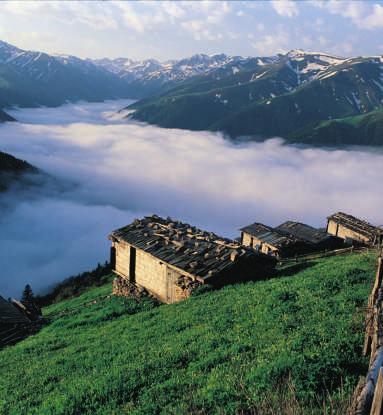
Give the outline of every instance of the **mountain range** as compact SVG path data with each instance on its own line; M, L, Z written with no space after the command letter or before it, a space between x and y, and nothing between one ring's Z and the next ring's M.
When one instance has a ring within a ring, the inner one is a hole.
M383 99L383 58L378 56L343 58L325 53L296 50L270 57L251 57L198 54L188 58L163 62L152 59L137 61L127 58L82 59L66 55L50 55L45 53L23 50L4 42L0 41L0 108L15 106L59 105L68 101L99 101L116 98L130 98L139 100L128 108L134 110L129 117L164 127L197 130L221 131L234 140L241 136L256 140L276 136L280 136L291 142L311 144L341 145L348 144L382 145ZM13 120L0 109L0 121Z
M0 40L0 108L8 107L16 105L23 106L35 106L39 105L54 106L59 105L67 101L75 101L79 100L96 101L112 98L127 97L129 93L126 83L110 72L96 65L89 61L70 56L59 55L55 56L44 53L31 51L25 51Z
M380 134L382 117L380 113L383 101L383 61L381 57L370 57L342 58L321 53L296 50L274 58L258 59L252 68L223 73L221 68L190 79L162 94L133 104L130 108L136 111L130 116L137 120L144 121L168 128L221 131L233 138L245 136L255 139L281 136L289 141L311 144L383 144L383 139Z
M0 108L9 107L14 105L27 106L45 105L50 106L59 105L67 101L85 100L90 101L98 101L106 99L121 98L141 99L163 92L196 75L205 73L213 69L224 68L228 69L234 61L246 63L248 59L239 57L235 58L229 57L223 54L210 56L201 54L177 61L169 61L161 63L153 59L141 61L135 61L126 58L108 59L82 59L68 55L52 55L36 51L27 51L0 40Z

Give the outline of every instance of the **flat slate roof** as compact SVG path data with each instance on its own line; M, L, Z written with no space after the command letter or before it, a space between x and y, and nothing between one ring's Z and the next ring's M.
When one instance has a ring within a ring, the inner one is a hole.
M280 225L275 228L278 232L279 231L286 233L311 244L317 244L323 242L327 240L332 237L327 232L320 230L303 223L291 221L287 221Z
M252 249L245 247L233 240L221 237L211 232L207 232L185 223L169 218L165 219L154 215L141 219L137 219L129 225L114 231L109 235L109 239L126 242L160 259L165 262L193 275L206 279L232 266L237 262L249 257L258 258L263 263L268 260L275 261L266 255L256 252Z
M267 243L274 247L279 248L289 246L298 242L295 238L278 231L278 230L269 226L259 223L254 223L252 224L240 229L240 230L249 234L255 237L263 242Z
M253 224L246 226L240 229L242 231L254 236L258 236L264 234L268 232L272 232L273 230L273 228L269 226L265 225L261 223L253 223Z

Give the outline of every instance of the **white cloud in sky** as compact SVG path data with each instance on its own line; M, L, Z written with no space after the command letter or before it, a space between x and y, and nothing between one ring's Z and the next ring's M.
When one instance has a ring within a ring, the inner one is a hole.
M214 41L221 40L223 37L222 33L219 32L215 33L210 30L204 21L200 20L190 20L182 23L182 27L192 34L193 38L198 41L205 40L210 40Z
M315 1L311 3L319 8L326 10L332 14L341 16L349 19L357 26L362 29L373 30L383 28L383 7L381 3L374 3L367 1L349 1L347 2L339 0L328 0L326 1Z
M375 4L371 13L366 16L361 20L359 21L359 25L364 28L372 30L383 27L383 6L380 4Z
M267 51L271 54L297 48L322 49L339 55L350 54L380 54L379 31L383 31L383 2L339 1L335 0L302 2L290 0L256 1L91 1L16 1L0 1L0 16L1 38L22 48L45 51L49 53L64 53L87 57L127 57L135 59L155 58L162 60L181 58L197 53L213 53L222 52L234 55L253 55L254 50ZM249 33L253 33L256 43L245 41ZM277 28L282 26L288 40L284 40ZM325 43L318 37L324 33L329 42ZM259 31L267 45L260 45ZM348 41L354 34L359 35L359 40ZM33 38L28 37L28 33L39 34ZM347 53L342 47L347 39ZM295 24L298 15L300 24Z
M254 40L251 41L251 44L255 51L256 55L269 56L278 53L286 53L289 49L290 41L288 32L282 29L278 29L277 31L272 34L263 34L260 36L254 36Z
M270 2L273 8L279 15L291 18L297 16L299 13L298 5L296 1L290 0L274 0Z
M49 18L67 24L73 24L77 23L87 25L96 30L117 29L118 27L117 21L111 8L104 7L102 3L85 1L81 2L71 1L67 2L59 1L16 1L2 1L1 6L6 12L27 17Z

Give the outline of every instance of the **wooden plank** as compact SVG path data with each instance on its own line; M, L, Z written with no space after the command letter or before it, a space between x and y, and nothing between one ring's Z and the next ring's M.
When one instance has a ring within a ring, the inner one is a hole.
M379 348L374 355L369 371L366 378L366 382L364 387L357 399L356 409L354 413L356 415L368 415L374 398L375 385L376 385L379 372L383 364L383 348Z
M379 373L377 383L375 388L373 401L370 413L370 415L383 415L383 368L381 367L380 366Z
M383 319L382 315L383 307L383 259L383 248L379 257L374 286L369 297L366 319L366 332L364 346L364 354L371 353L369 368L363 387L355 390L354 397L349 413L352 415L383 415L383 342Z

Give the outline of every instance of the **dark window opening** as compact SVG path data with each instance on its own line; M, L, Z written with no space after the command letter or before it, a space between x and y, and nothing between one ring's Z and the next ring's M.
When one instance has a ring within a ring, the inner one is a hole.
M130 247L130 259L129 274L129 278L130 282L135 283L136 277L135 272L136 274L136 248L132 247Z
M110 250L110 260L111 268L114 270L116 267L116 248L112 246Z

